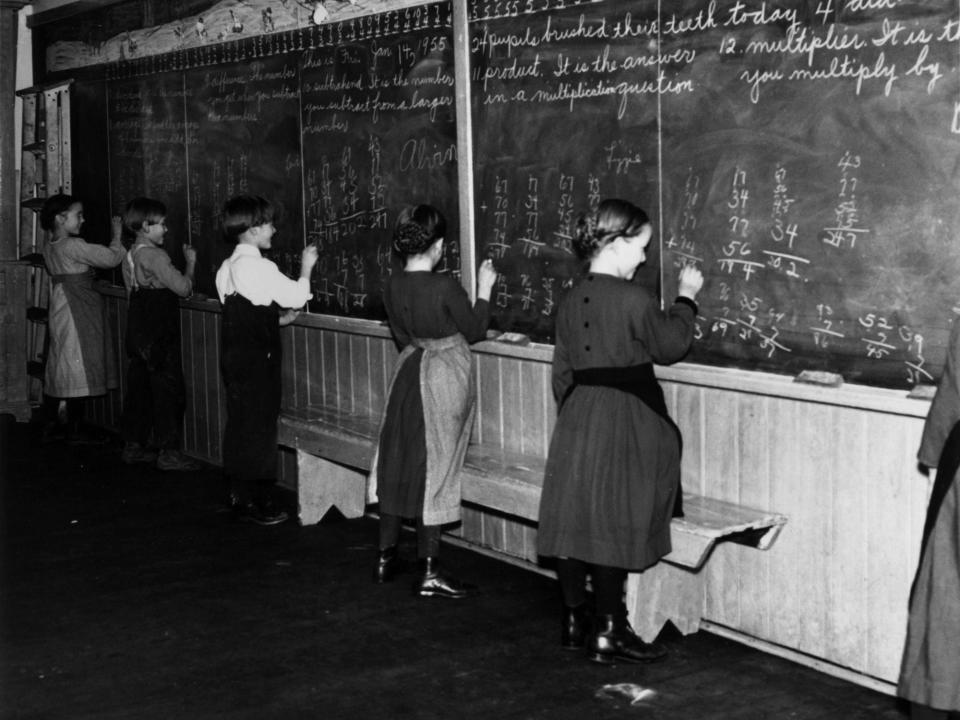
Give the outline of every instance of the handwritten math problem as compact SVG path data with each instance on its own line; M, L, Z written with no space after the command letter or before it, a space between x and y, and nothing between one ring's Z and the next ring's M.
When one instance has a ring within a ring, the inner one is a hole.
M692 360L782 372L822 369L842 373L848 380L906 387L935 378L951 321L949 309L960 290L960 253L948 250L960 227L960 141L956 128L960 22L957 7L930 14L894 1L879 3L828 0L766 3L704 2L675 10L658 3L531 1L470 3L472 98L483 127L477 134L478 253L500 259L507 272L498 289L497 323L549 341L552 327L538 318L546 307L554 309L579 268L569 244L571 221L603 197L623 195L649 210L659 240L658 274L637 279L670 304L679 268L692 263L705 273Z

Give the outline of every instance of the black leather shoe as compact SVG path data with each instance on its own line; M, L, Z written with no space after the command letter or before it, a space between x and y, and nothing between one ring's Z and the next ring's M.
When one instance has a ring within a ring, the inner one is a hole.
M395 579L395 576L404 572L408 569L407 562L400 557L396 545L380 550L378 554L378 560L374 575L374 582L380 584L391 582Z
M413 587L414 594L423 597L439 597L453 599L460 599L466 597L471 590L475 591L476 587L462 582L455 578L439 570L439 560L435 558L426 558L421 564L421 573Z
M611 664L621 661L636 663L653 662L664 658L668 652L662 645L655 643L647 643L636 636L624 617L617 615L602 615L597 618L595 630L589 637L587 648L589 660L603 664Z
M576 650L584 648L591 623L591 615L589 605L585 602L575 607L564 606L562 615L561 636L561 645L563 649Z
M238 520L242 522L248 522L257 524L263 526L270 526L280 524L284 522L289 518L288 513L278 508L271 503L256 503L252 502L238 506L235 511Z

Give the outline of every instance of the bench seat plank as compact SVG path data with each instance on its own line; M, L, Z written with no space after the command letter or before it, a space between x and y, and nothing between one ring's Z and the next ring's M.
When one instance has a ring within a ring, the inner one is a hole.
M783 515L755 509L716 499L684 493L684 518L674 518L671 524L671 537L672 551L664 558L667 562L695 569L700 567L717 541L724 539L735 539L751 531L760 531L757 538L751 537L751 544L762 550L768 549L773 543L787 520Z
M278 444L331 460L339 464L359 469L369 469L375 449L374 439L379 428L379 421L370 417L360 416L335 409L319 407L296 408L282 411L278 424Z
M716 542L726 539L741 541L748 539L757 549L767 549L772 545L787 519L782 515L684 492L685 517L672 519L671 528L672 551L664 558L667 562L696 571L702 566ZM468 449L463 468L462 493L464 501L534 522L538 521L540 497L545 466L545 458L508 452L496 447L472 444ZM326 407L284 409L278 425L279 443L344 466L365 472L371 465L380 420Z
M464 501L522 518L535 521L538 517L540 499L545 463L545 459L511 453L484 445L471 445L468 449L462 472L462 496Z

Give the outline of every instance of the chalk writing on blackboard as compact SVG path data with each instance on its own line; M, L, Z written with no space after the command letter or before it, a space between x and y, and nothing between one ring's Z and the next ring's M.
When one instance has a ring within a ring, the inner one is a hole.
M693 360L787 373L820 369L844 373L846 380L905 387L937 376L942 363L952 304L960 292L960 255L951 246L960 226L960 144L957 95L960 30L957 7L946 2L923 8L864 2L811 6L802 2L685 4L681 10L655 2L503 3L477 1L469 9L475 134L478 252L498 259L505 274L496 290L496 326L550 340L554 308L579 270L565 237L571 213L592 208L600 197L624 196L647 208L656 219L663 273L639 281L670 301L680 265L695 264L706 273Z
M190 123L187 145L190 161L189 187L191 215L191 236L197 249L196 287L199 291L213 295L213 278L221 262L233 250L224 242L219 221L221 208L230 197L240 194L258 194L270 200L277 208L276 231L270 256L287 272L292 271L285 260L292 254L298 256L303 247L302 178L299 133L299 65L295 55L279 56L216 67L209 67L186 73L186 115Z
M302 114L306 239L319 247L321 256L314 274L312 310L375 319L386 318L382 295L383 282L396 266L391 244L394 219L404 205L422 202L434 204L447 216L448 228L445 253L437 271L459 275L457 168L453 52L448 6L427 6L396 14L394 19L375 23L343 34L363 37L331 47L310 48L302 56Z

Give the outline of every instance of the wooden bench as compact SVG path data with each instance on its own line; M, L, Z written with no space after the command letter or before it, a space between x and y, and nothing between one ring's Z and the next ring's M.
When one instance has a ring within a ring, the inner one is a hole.
M627 603L635 631L648 642L655 637L669 619L686 635L698 629L705 598L704 574L700 572L716 543L724 541L746 544L761 550L770 549L787 520L785 516L685 492L683 518L675 518L671 524L672 551L663 561L642 573L630 573L627 589ZM279 444L297 450L300 519L303 524L317 523L333 505L348 518L361 517L368 502L366 476L374 455L379 420L325 407L284 409L278 424ZM537 522L545 459L507 452L494 447L472 444L468 449L462 473L462 498L466 502L530 521Z

